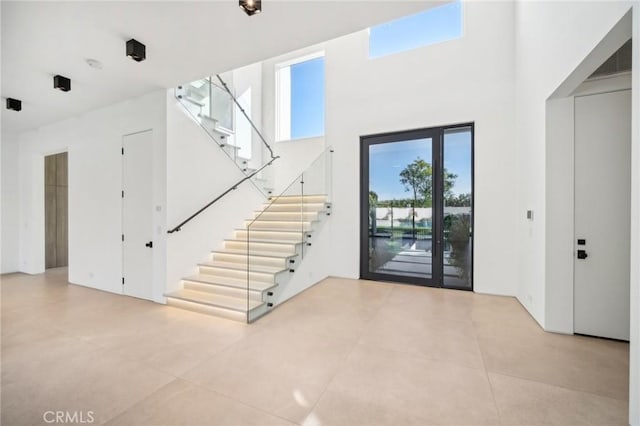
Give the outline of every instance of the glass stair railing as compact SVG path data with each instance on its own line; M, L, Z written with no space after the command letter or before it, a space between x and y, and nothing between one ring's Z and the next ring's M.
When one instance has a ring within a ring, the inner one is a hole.
M236 251L244 256L246 276L247 304L247 322L251 322L268 312L277 300L289 273L293 273L311 249L314 234L319 231L326 216L331 215L332 201L332 187L333 149L329 146L311 164L307 169L293 180L287 188L278 195L269 197L269 201L262 206L262 210L255 213L252 219L245 221L242 231L236 233ZM256 299L256 292L261 295L261 305L250 306L250 302Z
M191 119L196 122L235 165L242 172L243 178L233 184L225 191L168 232L172 233L180 230L183 226L240 185L248 180L266 199L272 195L273 187L263 173L264 169L271 165L278 158L259 130L251 119L251 100L250 91L237 97L221 76L217 75L178 86L175 90L175 97Z
M175 90L175 97L192 119L196 122L236 165L247 177L270 161L276 159L271 148L251 119L251 101L250 96L237 98L234 89L229 87L225 81L219 75L198 80L178 86ZM250 179L256 188L266 196L271 196L271 186L259 172ZM259 146L266 151L268 162L262 162L263 155L261 151L254 152Z

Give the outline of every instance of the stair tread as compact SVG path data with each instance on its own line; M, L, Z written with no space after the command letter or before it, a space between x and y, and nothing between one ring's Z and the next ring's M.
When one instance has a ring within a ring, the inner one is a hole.
M264 232L277 233L296 234L300 234L300 230L278 229L274 230L264 229L250 229L249 232L252 233L257 232L255 233ZM246 232L248 228L238 228L234 230L237 232ZM306 231L304 232L308 232L310 231Z
M274 220L258 220L254 221L247 220L244 225L250 228L249 233L258 230L288 230L296 232L300 232L309 230L314 222L310 221L294 221L286 220L288 221Z
M253 212L256 213L274 215L288 215L295 214L312 215L316 215L319 213L316 211L278 211L266 210L262 209L264 210L257 210Z
M287 207L292 207L296 206L300 207L304 206L311 207L320 207L324 208L325 207L327 203L325 202L310 202L308 203L287 203ZM261 206L263 206L263 210L273 205L273 203L266 203ZM283 206L278 206L281 207Z
M301 198L305 199L312 198L321 198L326 199L328 195L324 194L307 194L303 195L282 195L270 197L275 200L280 199L286 199Z
M267 257L279 259L285 259L297 256L297 253L280 253L273 251L262 251L250 249L249 254L250 256L261 257ZM242 255L247 256L247 251L242 249L226 249L215 250L211 252L214 253L223 254Z
M284 230L281 228L268 228L264 227L266 228L259 228L253 229L250 231L251 233L259 231L272 232L281 232ZM288 231L292 233L296 233L301 234L301 230L287 230L285 227L284 231ZM303 231L305 234L312 231L309 227Z
M182 289L167 294L166 297L169 297L212 306L243 312L247 312L247 305L250 310L261 306L264 302L228 296L223 296L201 291L186 289Z
M318 220L319 215L318 212L297 212L281 212L265 211L261 212L256 210L254 213L254 221L271 221L294 222L302 222L298 218L303 219L306 221L310 222ZM288 217L284 218L282 217L283 215Z
M240 263L226 262L217 261L213 262L205 262L199 263L199 266L209 267L213 267L223 269L246 271L247 267L246 263ZM273 274L287 270L285 269L287 268L252 264L249 264L249 272L254 272L268 274Z
M284 220L271 220L251 219L247 219L244 223L256 224L254 223L268 222L266 223L277 222L291 224L311 224L312 221L306 220L295 220L290 219Z
M229 277L224 277L206 274L198 274L183 278L183 281L187 281L210 284L243 289L247 289L247 281L245 280L236 279ZM278 284L261 282L249 282L249 289L255 291L264 291L276 286Z
M262 244L283 245L294 246L300 243L293 240L283 240L261 239L250 239L250 243ZM247 244L247 238L232 238L230 239L225 239L224 242L235 242Z

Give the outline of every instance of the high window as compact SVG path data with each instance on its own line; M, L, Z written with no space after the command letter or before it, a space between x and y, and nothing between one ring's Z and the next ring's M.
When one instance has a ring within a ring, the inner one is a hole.
M460 0L441 6L429 9L423 12L401 18L369 28L369 58L376 58L458 38L463 35L462 6Z
M324 135L325 101L325 70L323 53L318 53L281 64L276 67L276 139L280 141L316 137Z

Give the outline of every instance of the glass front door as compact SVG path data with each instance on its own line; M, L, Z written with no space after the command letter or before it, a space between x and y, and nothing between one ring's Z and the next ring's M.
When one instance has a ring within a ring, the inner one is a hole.
M394 281L425 285L472 289L472 125L435 128L389 134L361 137L361 278Z

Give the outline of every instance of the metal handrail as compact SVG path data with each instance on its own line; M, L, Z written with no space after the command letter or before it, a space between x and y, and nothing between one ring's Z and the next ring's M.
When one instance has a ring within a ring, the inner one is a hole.
M273 160L279 157L275 156L271 147L267 142L261 133L255 125L244 109L230 90L226 83L219 74L215 74L217 78L223 86L225 90L230 96L233 100L235 104L240 110L245 117L251 125L254 131L255 131L269 151L272 160Z
M263 165L258 169L249 175L246 176L242 179L233 185L213 200L201 208L178 225L172 229L168 230L167 233L170 234L180 231L182 227L226 195L237 188L241 184L246 181L250 179L265 168L273 163L277 159L281 157L275 156L268 162Z

